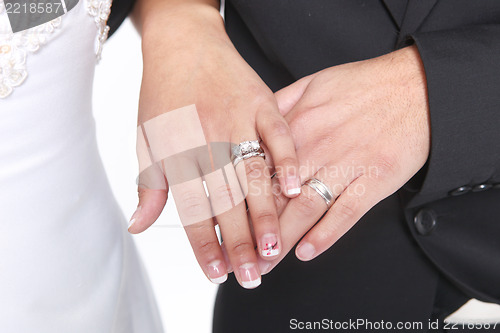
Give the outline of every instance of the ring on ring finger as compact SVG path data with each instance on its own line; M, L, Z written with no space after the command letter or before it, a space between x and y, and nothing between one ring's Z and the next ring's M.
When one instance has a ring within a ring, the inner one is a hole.
M235 146L232 147L232 153L231 160L233 163L234 167L236 167L238 163L249 158L254 157L261 157L265 159L265 154L258 140L254 140L250 141L244 141Z
M335 198L332 192L327 185L320 180L316 178L312 177L305 181L306 182L302 185L306 185L315 190L322 198L324 200L327 207L327 210L329 210L335 201Z

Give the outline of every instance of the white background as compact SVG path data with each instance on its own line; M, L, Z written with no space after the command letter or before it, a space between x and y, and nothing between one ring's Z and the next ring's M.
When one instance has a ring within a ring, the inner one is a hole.
M94 115L96 119L99 147L108 176L114 193L127 218L131 216L137 205L137 188L135 183L138 168L135 153L135 147L138 99L142 73L142 64L140 38L128 19L117 33L105 44L102 59L97 68L94 87ZM211 332L212 313L216 287L204 276L196 261L180 223L173 201L169 200L164 212L154 226L147 231L134 237L149 273L160 308L166 332L193 332L200 333Z
M94 89L94 113L97 125L99 147L110 181L114 194L127 217L131 216L137 204L137 195L135 181L137 174L137 164L135 154L136 122L138 100L142 71L140 40L131 23L127 20L114 36L105 44L103 58L97 68ZM211 332L212 313L216 287L207 280L198 266L183 230L180 225L173 201L169 200L168 204L160 218L152 228L140 235L134 236L150 276L160 308L166 332L193 332L200 333ZM500 306L483 304L476 301L471 303L453 317L458 321L500 321Z

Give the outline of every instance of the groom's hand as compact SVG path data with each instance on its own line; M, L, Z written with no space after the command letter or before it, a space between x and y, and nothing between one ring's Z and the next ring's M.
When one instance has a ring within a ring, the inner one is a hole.
M422 168L428 158L430 147L430 128L425 75L416 46L412 46L374 59L332 67L307 77L276 93L280 109L289 123L296 144L301 170L301 179L317 178L322 184L315 188L305 185L300 196L290 200L278 195L277 202L281 211L280 222L284 248L279 258L271 263L260 261L261 270L263 274L273 268L300 239L295 255L302 261L311 260L329 248L340 238L373 206L399 189ZM325 194L323 186L327 186L335 201L329 210L320 192Z

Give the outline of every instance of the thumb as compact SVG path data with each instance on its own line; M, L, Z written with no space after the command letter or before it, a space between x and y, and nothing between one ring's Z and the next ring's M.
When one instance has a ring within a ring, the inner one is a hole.
M159 217L167 201L168 193L168 189L150 189L139 187L138 190L139 201L138 206L129 223L128 231L133 234L141 233L149 228Z
M304 93L310 83L314 77L314 74L305 77L280 90L275 93L275 98L276 98L279 110L282 116L286 116L290 112L300 99Z

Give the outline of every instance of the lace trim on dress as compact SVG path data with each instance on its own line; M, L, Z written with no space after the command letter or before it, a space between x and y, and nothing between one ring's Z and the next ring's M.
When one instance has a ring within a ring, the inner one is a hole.
M60 17L44 24L15 34L11 32L10 24L5 9L3 0L0 0L0 98L5 98L11 94L13 90L24 82L27 77L26 62L27 54L36 52L44 44L48 41L50 36L60 25L61 21Z
M87 10L90 15L93 16L98 30L98 34L96 39L95 54L96 52L97 61L101 60L101 55L104 43L107 39L109 32L110 28L107 24L108 19L111 11L112 0L87 0Z
M26 79L28 75L26 66L27 56L31 53L37 52L42 46L48 42L51 36L60 26L63 18L59 17L49 22L27 30L16 33L11 32L10 24L5 10L4 1L0 0L0 99L5 98L12 94L15 88L20 86ZM109 31L107 24L107 20L109 16L112 0L87 0L87 11L89 15L93 17L98 30L96 41L95 53L98 62L101 56L103 45L107 38Z

